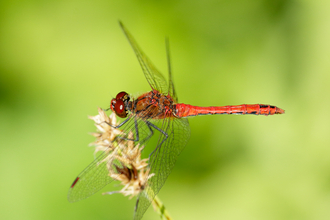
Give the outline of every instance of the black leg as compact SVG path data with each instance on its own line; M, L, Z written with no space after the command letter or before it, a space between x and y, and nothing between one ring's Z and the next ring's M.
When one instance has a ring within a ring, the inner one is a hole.
M155 125L148 121L146 122L148 126L152 127L157 130L165 136L165 137L161 142L161 143L157 145L157 146L152 152L149 156L149 160L150 162L150 158L153 153L157 151L160 146L167 140L168 136L168 134L164 131Z

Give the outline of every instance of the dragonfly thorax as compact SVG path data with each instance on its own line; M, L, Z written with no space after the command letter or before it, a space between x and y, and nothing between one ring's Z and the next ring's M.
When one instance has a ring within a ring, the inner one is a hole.
M115 112L118 117L124 118L127 116L128 112L128 106L130 98L130 96L125 92L121 92L117 94L116 98L112 99L111 102L110 107L113 112Z

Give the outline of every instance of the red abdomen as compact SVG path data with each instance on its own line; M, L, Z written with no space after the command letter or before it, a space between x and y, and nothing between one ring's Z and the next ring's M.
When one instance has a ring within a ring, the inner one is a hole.
M185 117L201 115L218 114L243 114L266 115L283 114L286 112L285 111L275 106L270 105L258 104L251 104L253 105L245 104L233 106L205 107L201 107L184 104L175 104L175 112L176 116L181 117Z

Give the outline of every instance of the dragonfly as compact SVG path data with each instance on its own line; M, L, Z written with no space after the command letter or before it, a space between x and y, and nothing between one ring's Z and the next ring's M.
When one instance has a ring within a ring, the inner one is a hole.
M133 133L133 140L142 144L146 144L155 133L158 133L158 139L157 143L149 157L149 163L150 173L154 174L153 178L148 179L147 183L143 190L138 196L135 208L134 216L134 220L140 220L150 205L153 198L161 189L172 170L180 153L181 153L187 143L190 136L190 130L188 117L203 115L226 114L234 114L243 115L247 114L258 115L264 115L285 114L284 110L275 106L266 104L246 104L230 106L222 106L202 107L179 103L173 81L170 60L168 39L166 42L166 47L168 70L168 84L165 78L152 63L140 48L133 37L122 23L123 22L119 22L120 26L134 51L145 77L152 90L136 97L131 96L125 92L118 93L116 97L111 100L110 108L118 117L124 120L115 127L127 134ZM101 162L108 156L105 152L100 155L88 166L82 171L74 181L69 189L68 198L69 202L75 202L86 198L94 194L114 180L109 175L108 170L105 164ZM123 136L123 139L128 138Z

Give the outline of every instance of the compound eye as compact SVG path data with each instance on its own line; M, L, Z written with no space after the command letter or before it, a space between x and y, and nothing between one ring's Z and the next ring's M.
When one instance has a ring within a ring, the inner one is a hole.
M114 111L116 114L118 116L122 118L125 118L127 116L127 112L125 108L124 102L121 100L117 100L114 105Z
M117 94L116 99L116 100L129 101L130 97L129 96L126 92L121 92Z
M115 107L116 101L117 100L113 99L111 101L110 107L113 112L115 112Z

